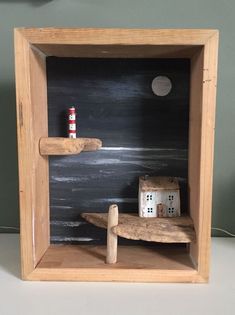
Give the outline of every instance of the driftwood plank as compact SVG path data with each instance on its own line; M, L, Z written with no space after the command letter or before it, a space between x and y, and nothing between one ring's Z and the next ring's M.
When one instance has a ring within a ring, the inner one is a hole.
M118 238L116 233L114 233L113 228L114 227L118 224L118 218L119 212L118 214L118 209L117 205L111 205L109 208L108 218L107 229L107 248L106 263L110 264L118 262L117 261L117 246Z
M119 216L118 224L113 228L113 232L119 236L129 239L138 240L167 243L189 243L195 241L195 233L192 219L188 216L184 216L172 218L141 218L135 214L128 214L120 213ZM103 228L107 228L108 213L83 213L81 216L89 222L99 227Z
M65 155L78 154L82 151L93 151L97 150L101 148L102 144L101 140L94 138L76 138L76 139L57 137L49 137L47 138L45 137L40 139L40 154L43 155Z

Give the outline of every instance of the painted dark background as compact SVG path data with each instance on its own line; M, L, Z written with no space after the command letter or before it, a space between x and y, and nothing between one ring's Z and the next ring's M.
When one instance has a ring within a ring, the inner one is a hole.
M105 231L95 227L83 221L80 216L80 212L107 212L109 205L113 203L117 203L121 212L138 212L138 177L145 174L153 175L176 176L180 178L182 207L183 212L187 210L187 167L189 88L190 62L186 59L104 59L64 58L48 57L47 61L49 132L49 136L66 136L66 110L69 106L76 105L78 114L78 132L80 137L97 137L103 141L103 148L96 152L85 152L77 156L50 157L50 192L51 214L51 242L87 242L96 243L105 242ZM172 82L172 90L167 96L161 97L154 95L151 88L152 80L158 75L166 75Z

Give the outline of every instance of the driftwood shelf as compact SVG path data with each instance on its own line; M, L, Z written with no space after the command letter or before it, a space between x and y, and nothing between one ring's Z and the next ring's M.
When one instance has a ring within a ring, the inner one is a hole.
M117 235L128 239L149 241L153 242L170 243L189 243L194 242L196 238L192 219L188 216L184 216L172 218L141 218L137 215L133 214L128 214L120 213L119 218L118 225L112 228L112 231ZM83 213L82 217L89 222L99 227L103 228L107 228L108 214L106 213Z
M40 139L39 146L40 154L43 155L72 155L81 153L83 151L95 151L101 148L102 144L101 140L94 138L78 138L74 139L70 138L50 137L44 137Z

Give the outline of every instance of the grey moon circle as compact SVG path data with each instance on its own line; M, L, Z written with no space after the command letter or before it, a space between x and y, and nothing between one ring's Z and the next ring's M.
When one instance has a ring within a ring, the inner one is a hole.
M158 76L154 78L152 82L152 90L155 95L160 96L165 96L169 94L172 88L172 84L170 79L168 77L164 76Z

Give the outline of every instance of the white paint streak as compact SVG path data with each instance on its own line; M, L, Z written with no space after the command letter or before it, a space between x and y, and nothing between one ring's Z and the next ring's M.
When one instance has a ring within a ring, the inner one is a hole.
M87 222L77 221L63 221L53 220L55 221L51 221L50 223L52 226L56 226L71 227L76 227L87 224Z
M77 180L77 177L68 177L60 176L62 177L58 176L51 176L51 180L53 181L60 182L73 182Z
M112 203L136 203L138 200L138 198L101 198L99 199L94 199L90 201L93 203L109 202Z
M131 155L125 154L125 158L131 158L132 160L133 156L135 159L147 160L151 161L156 162L156 160L157 159L161 160L165 159L170 160L187 160L187 158L186 156L182 156L180 157L176 155L170 155L172 156L156 154L154 155L152 154L151 156L150 154L146 155ZM159 161L157 161L158 163L162 163Z
M87 242L97 240L99 239L97 239L86 237L64 237L56 236L52 236L51 239L51 241L56 241L60 242L65 241L63 242L78 241L82 241Z
M102 165L122 163L123 162L119 159L112 159L104 158L106 159L92 160L88 161L90 160L83 161L85 162L82 164L95 165Z
M129 161L123 161L120 163L126 164L130 164L145 168L156 171L168 166L168 164L167 163L163 163L154 161L133 161L127 160Z
M72 192L82 191L86 191L89 189L87 188L81 187L83 188L72 188ZM92 189L93 191L93 188Z
M56 206L51 206L51 208L55 208L64 209L73 209L73 207L69 206L61 206L57 205L59 206L54 205Z
M187 149L180 149L158 148L150 148L132 147L103 147L99 149L101 150L99 151L158 151L156 152L163 151L183 151L187 152Z

